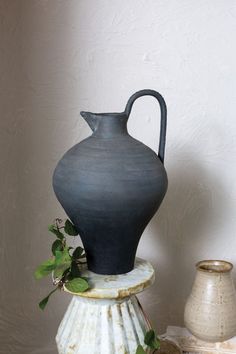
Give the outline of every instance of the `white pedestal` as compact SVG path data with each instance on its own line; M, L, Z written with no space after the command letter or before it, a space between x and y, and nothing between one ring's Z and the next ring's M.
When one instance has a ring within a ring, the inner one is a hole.
M79 294L75 294L59 327L56 339L59 354L134 354L139 343L144 345L143 341L145 333L149 329L149 325L140 307L135 295L150 286L154 280L154 270L150 263L137 258L134 270L126 274L114 276L106 276L93 273L85 269L82 276L88 277L91 288L87 292Z

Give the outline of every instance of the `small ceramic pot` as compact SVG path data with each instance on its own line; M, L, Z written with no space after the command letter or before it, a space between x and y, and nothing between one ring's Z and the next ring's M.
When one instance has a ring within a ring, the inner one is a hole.
M231 263L220 260L205 260L196 264L197 272L192 291L186 303L184 318L187 329L196 337L207 342L220 342L225 341L236 335L236 294L234 284L232 280L231 273L233 266Z

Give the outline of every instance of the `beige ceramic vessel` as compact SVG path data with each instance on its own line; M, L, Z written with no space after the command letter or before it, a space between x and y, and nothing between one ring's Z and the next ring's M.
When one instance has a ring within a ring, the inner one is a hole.
M196 266L197 272L192 291L186 303L184 318L187 329L196 337L207 342L221 342L229 339L236 335L236 294L234 284L231 275L231 271L233 266L230 262L215 260L200 261Z

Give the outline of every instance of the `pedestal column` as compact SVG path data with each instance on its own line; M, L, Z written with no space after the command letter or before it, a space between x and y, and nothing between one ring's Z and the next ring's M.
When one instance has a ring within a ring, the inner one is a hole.
M90 285L90 290L84 293L74 294L73 298L64 316L57 333L56 340L59 354L134 354L139 343L143 345L144 336L149 327L149 323L145 317L137 299L135 295L149 287L154 281L154 270L150 263L141 259L137 259L133 271L126 274L118 275L99 275L84 269L81 276L87 277Z

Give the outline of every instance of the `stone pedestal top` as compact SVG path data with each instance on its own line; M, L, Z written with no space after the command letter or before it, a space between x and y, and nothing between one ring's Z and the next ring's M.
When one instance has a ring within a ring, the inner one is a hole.
M152 265L148 262L140 258L136 258L134 269L131 272L119 275L102 275L94 273L88 270L85 265L81 272L81 276L87 278L90 286L89 290L83 293L75 293L71 292L64 287L64 291L81 297L99 299L121 299L141 292L148 287L153 284L155 277L155 273Z

